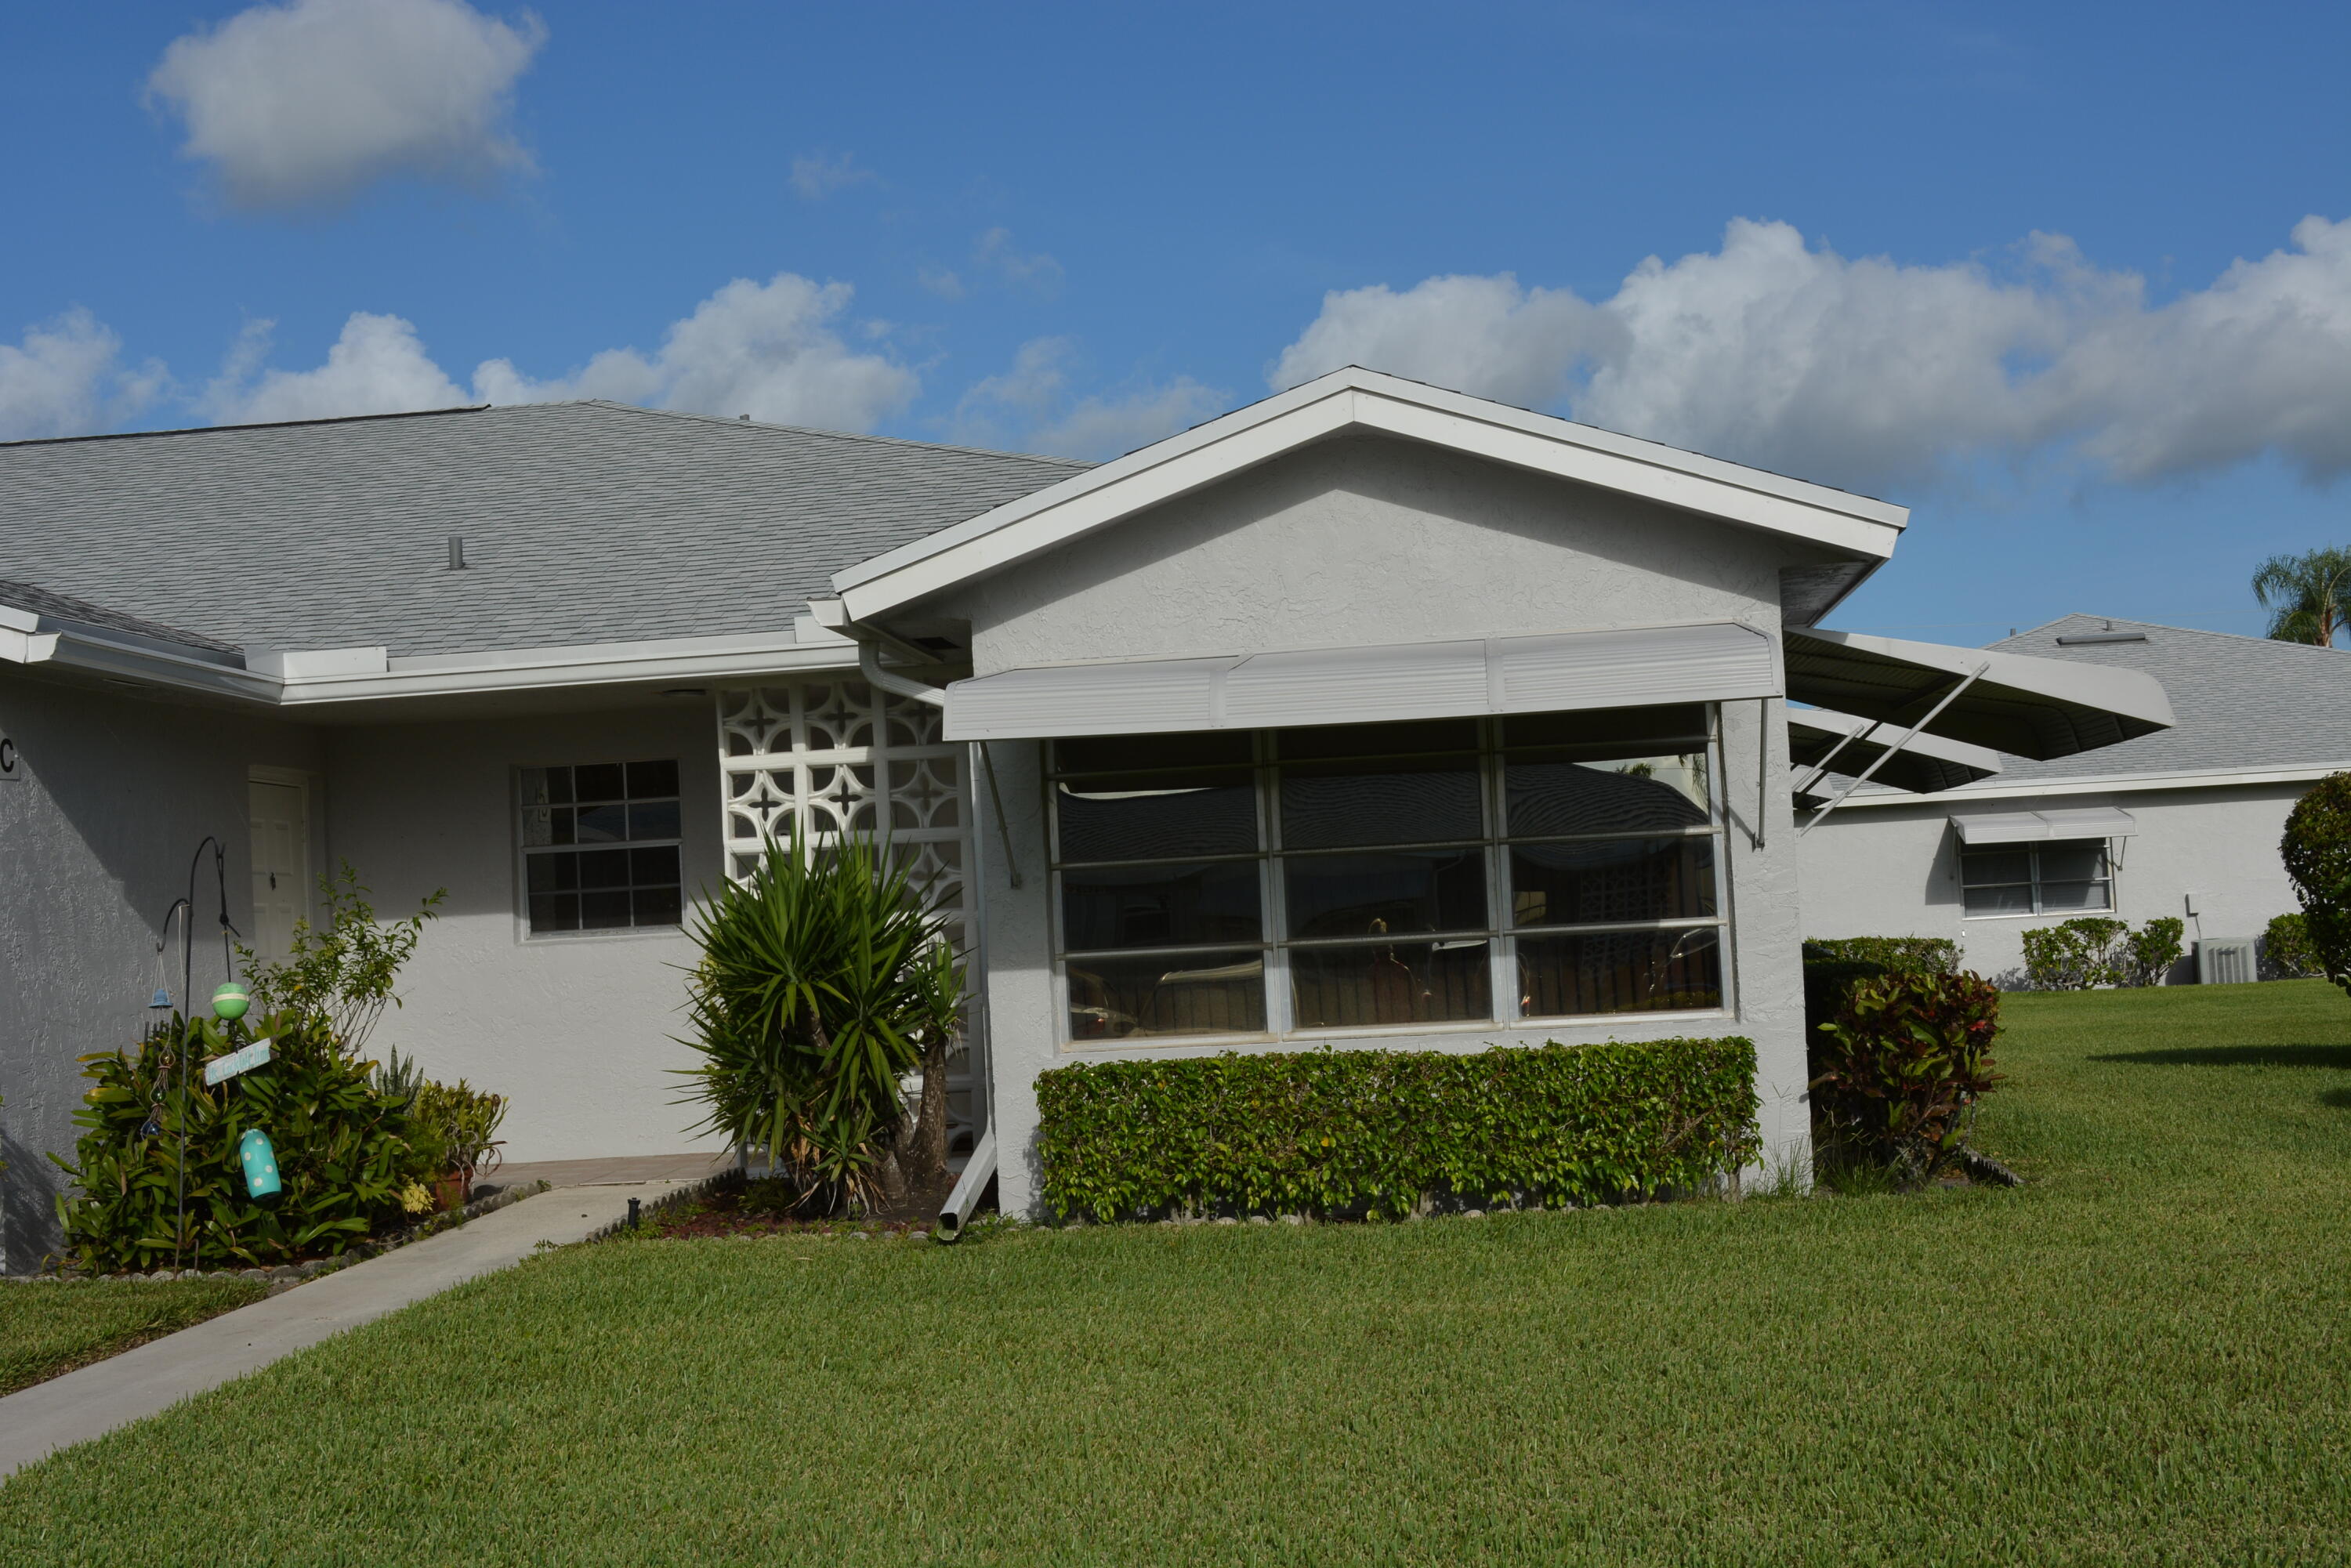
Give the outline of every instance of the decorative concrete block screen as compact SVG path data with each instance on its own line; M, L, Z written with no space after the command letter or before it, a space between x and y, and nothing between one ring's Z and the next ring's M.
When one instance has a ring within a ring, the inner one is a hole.
M795 815L810 841L821 844L847 831L885 837L924 890L940 903L949 938L963 947L971 813L964 746L941 739L939 709L849 679L803 682L719 692L716 697L727 873L736 879L747 878L759 862L768 838L789 841ZM967 1052L950 1082L950 1150L967 1154L974 1134L972 1063Z

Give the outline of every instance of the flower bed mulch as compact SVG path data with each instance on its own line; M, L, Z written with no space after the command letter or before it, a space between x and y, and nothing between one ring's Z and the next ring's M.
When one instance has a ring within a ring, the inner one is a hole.
M911 1192L904 1202L856 1217L811 1215L792 1206L790 1192L780 1183L759 1181L718 1185L691 1197L645 1213L636 1234L668 1239L809 1235L879 1237L928 1235L933 1229L953 1178L935 1188Z

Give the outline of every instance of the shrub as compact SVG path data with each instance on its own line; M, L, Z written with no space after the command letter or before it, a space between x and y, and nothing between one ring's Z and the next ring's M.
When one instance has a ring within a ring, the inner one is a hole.
M2182 918L2171 916L2152 919L2126 938L2126 977L2133 986L2146 987L2163 984L2182 956L2185 925Z
M2310 944L2305 917L2299 914L2283 914L2273 917L2267 925L2261 948L2263 969L2273 978L2307 977L2320 973L2320 966Z
M200 1062L232 1047L228 1030L212 1019L196 1021L185 1071L177 1059L183 1026L177 1017L149 1033L134 1052L119 1051L83 1058L93 1084L75 1119L83 1129L72 1165L50 1156L78 1185L78 1197L58 1200L68 1250L84 1270L150 1270L177 1262L186 1266L267 1265L334 1253L402 1218L401 1188L434 1175L434 1150L412 1139L407 1104L377 1090L368 1063L346 1057L327 1023L282 1011L259 1022L256 1034L273 1038L270 1063L210 1087L204 1083ZM247 1197L239 1154L240 1137L250 1127L263 1128L273 1144L283 1190L265 1200ZM185 1228L181 1228L181 1129L186 1130Z
M2334 983L2351 993L2351 772L2337 772L2319 780L2302 797L2289 815L2281 844L2282 857L2303 908L2306 946L2317 969Z
M1975 1103L2001 1079L1992 1071L1989 1050L1997 1033L1998 990L1972 973L1957 975L1891 975L1855 982L1836 1019L1814 1040L1813 1089L1819 1141L1829 1159L1857 1157L1909 1181L1924 1181L1959 1156Z
M764 1146L775 1164L792 1172L812 1200L878 1197L899 1180L893 1147L904 1136L901 1081L925 1064L925 1044L946 1011L936 992L960 998L963 969L933 951L942 944L933 910L916 894L904 863L872 841L851 836L810 850L796 831L789 846L772 841L749 881L725 884L690 930L702 956L691 973L687 1006L696 1032L684 1041L703 1055L682 1100L707 1108L700 1126L722 1133L739 1145Z
M1039 1075L1039 1147L1047 1204L1058 1214L1109 1220L1165 1211L1240 1210L1409 1212L1424 1197L1450 1194L1497 1203L1519 1197L1553 1207L1604 1202L1700 1185L1736 1170L1757 1150L1754 1046L1736 1038L1489 1050L1472 1054L1364 1050L1278 1052L1075 1065Z
M1851 984L1858 979L1892 973L1952 973L1958 968L1959 946L1949 939L1915 936L1867 936L1836 939L1806 938L1802 948L1808 1035L1834 1018Z
M507 1112L509 1102L501 1096L475 1090L462 1078L454 1086L425 1079L416 1085L409 1104L414 1144L430 1150L439 1173L457 1178L461 1185L468 1187L478 1173L496 1167L503 1142L494 1136Z
M2124 977L2124 939L2128 929L2126 922L2105 917L2082 917L2054 926L2028 929L2021 933L2027 977L2034 988L2086 990L2101 985L2119 985Z
M281 962L262 962L250 948L238 947L256 1017L286 1009L326 1024L347 1054L360 1054L385 1009L402 1005L393 988L399 971L416 948L425 920L434 918L446 889L437 890L424 899L416 914L398 922L379 922L367 897L371 890L358 882L356 870L345 860L336 879L321 874L318 884L330 913L323 929L304 919L295 922L289 956Z

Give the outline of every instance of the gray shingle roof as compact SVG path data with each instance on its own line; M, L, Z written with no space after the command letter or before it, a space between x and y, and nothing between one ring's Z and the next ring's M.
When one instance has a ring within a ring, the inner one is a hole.
M0 576L111 606L119 615L189 627L251 651L384 645L396 656L788 630L834 571L1083 471L1083 464L583 402L0 445ZM468 570L447 570L448 535L464 535Z
M2075 614L1986 645L1995 651L2139 670L2157 678L2169 695L2178 724L2172 729L2053 761L2005 758L2003 772L1983 782L1986 789L2041 780L2107 775L2351 765L2351 652L2115 619L2113 632L2143 633L2147 641L2058 643L2057 637L2103 632L2110 627L2107 618Z
M131 615L123 614L80 599L20 582L0 580L0 603L51 620L75 622L191 648L226 653L238 652L235 644Z

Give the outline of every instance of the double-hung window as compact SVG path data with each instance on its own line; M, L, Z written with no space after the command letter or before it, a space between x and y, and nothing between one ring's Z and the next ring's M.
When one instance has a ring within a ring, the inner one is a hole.
M1722 1006L1719 821L1713 800L1709 710L1698 706L1286 730L1057 741L1052 757L1058 950L1074 1040L1401 1029Z
M519 779L520 837L528 930L530 935L677 925L682 915L681 817L678 762L663 760L522 768Z
M2111 864L2106 839L1962 847L1961 858L1964 911L1968 916L2089 913L2113 908Z

